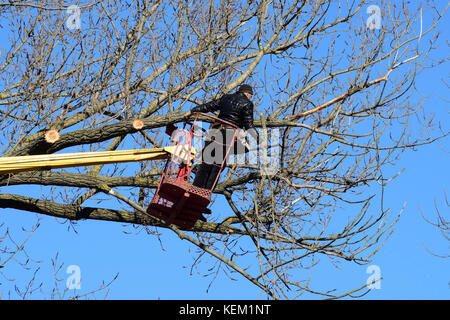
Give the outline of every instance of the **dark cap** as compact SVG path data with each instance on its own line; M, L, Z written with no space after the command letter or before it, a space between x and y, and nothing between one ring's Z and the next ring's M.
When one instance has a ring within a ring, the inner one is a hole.
M247 84L242 84L239 88L237 92L242 92L242 93L246 92L252 95L253 95L253 90L251 86Z

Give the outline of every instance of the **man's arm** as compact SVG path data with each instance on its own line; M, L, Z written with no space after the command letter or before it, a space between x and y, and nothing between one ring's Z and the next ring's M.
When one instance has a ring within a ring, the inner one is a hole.
M196 112L200 112L204 113L209 112L213 112L218 110L220 106L220 99L217 99L213 100L204 104L199 105L191 109L191 113Z
M254 128L253 117L253 104L251 101L243 108L242 113L242 123L245 130L250 130L248 129Z
M243 115L242 113L243 121L243 126L244 128L247 132L249 134L256 140L258 139L258 134L254 126L253 115L254 104L250 101L243 110Z

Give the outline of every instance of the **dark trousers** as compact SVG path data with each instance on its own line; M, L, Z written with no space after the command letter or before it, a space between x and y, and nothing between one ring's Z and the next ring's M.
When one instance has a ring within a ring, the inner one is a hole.
M201 188L210 189L213 187L214 183L220 172L221 165L226 166L226 156L231 140L234 130L224 129L219 131L221 135L220 139L214 139L208 142L205 146L202 151L202 161L197 170L193 185Z
M203 163L201 163L196 173L195 179L194 180L193 185L201 188L210 189L213 187L215 181L219 174L220 170L220 166L218 165Z

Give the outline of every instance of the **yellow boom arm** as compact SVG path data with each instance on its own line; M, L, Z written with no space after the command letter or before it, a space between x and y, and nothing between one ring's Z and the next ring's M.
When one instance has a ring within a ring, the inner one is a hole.
M54 168L62 168L103 164L138 161L168 159L174 154L183 161L192 160L196 152L192 147L189 158L186 148L182 145L159 148L146 149L109 151L68 153L24 156L10 157L0 157L0 174L14 173L26 171L43 170Z

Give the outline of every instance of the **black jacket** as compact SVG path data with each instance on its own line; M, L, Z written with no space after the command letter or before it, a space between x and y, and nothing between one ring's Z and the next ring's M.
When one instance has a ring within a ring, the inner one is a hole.
M218 99L209 102L195 107L190 111L195 112L209 112L220 111L218 117L223 120L227 121L236 125L240 128L247 130L254 127L253 120L253 103L242 93L238 92L233 94L227 94Z

